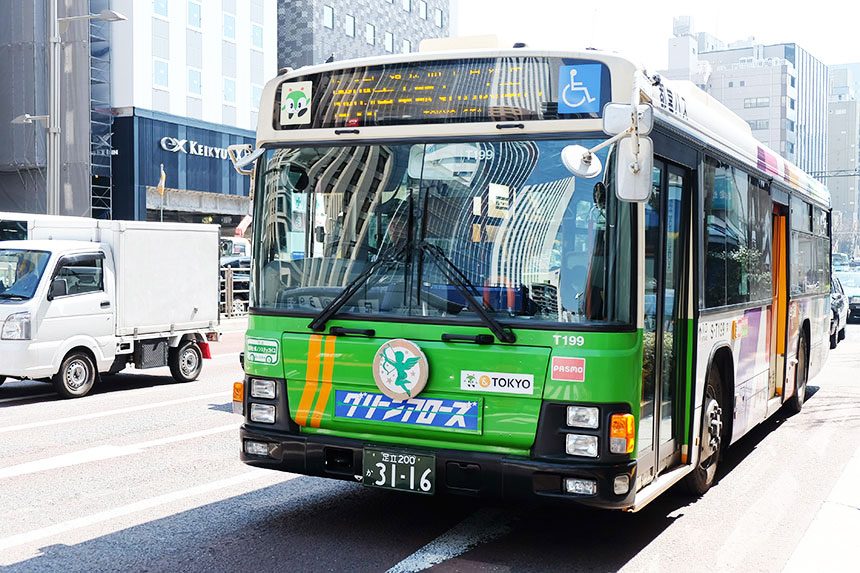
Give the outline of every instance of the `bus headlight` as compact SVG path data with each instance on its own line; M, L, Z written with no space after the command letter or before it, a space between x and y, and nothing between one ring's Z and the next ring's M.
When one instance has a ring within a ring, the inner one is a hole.
M566 454L573 455L591 457L598 457L598 437L590 435L570 434L566 434Z
M567 406L566 417L566 422L569 427L576 427L592 429L597 429L599 425L599 409L595 407L571 406Z
M9 315L4 322L0 334L0 339L7 340L31 340L31 316L29 312L23 312Z
M276 386L274 380L258 379L252 379L251 384L250 393L252 398L274 399L276 396Z
M275 423L275 406L273 405L252 403L250 409L250 421L255 422L273 424Z

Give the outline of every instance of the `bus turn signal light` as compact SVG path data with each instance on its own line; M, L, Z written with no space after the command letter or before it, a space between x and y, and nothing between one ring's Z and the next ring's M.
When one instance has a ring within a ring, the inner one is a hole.
M633 414L612 414L610 421L610 452L617 454L627 454L633 452L635 440L635 420Z
M244 381L239 381L233 383L232 402L232 409L234 414L244 414Z

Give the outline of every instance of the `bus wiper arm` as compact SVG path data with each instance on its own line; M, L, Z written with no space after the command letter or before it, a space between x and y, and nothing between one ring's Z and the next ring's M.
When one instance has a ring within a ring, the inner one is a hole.
M398 249L396 247L380 254L379 258L367 267L354 279L348 283L342 291L322 309L318 315L308 326L312 330L318 332L324 330L326 324L360 289L369 279L372 274L378 269L387 264L397 261L405 250L405 246Z
M502 342L512 343L516 341L516 336L510 329L505 327L489 314L488 309L470 291L470 287L475 292L475 288L468 279L444 254L441 248L425 241L421 243L419 247L422 252L428 255L431 260L439 269L450 283L451 282L465 299L469 305L480 317L494 335Z

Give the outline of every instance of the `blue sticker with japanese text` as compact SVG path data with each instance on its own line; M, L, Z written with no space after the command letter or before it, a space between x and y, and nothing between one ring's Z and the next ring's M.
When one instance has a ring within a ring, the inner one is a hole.
M479 431L479 402L475 400L458 400L417 397L400 402L395 401L382 394L336 390L335 417L356 420L368 420L440 429L456 429L468 431Z
M558 112L562 114L589 113L601 112L601 102L602 64L583 64L564 66L560 66L559 81Z

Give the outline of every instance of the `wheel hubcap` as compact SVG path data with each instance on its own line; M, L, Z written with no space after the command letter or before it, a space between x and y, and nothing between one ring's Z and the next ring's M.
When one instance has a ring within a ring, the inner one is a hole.
M716 470L716 464L721 442L721 436L723 424L722 419L722 410L718 402L712 397L708 397L705 413L704 426L702 430L702 458L700 462L700 467L706 471L708 481L712 480Z
M81 360L73 360L68 366L66 370L66 381L69 388L73 390L78 390L87 383L89 376L89 369L86 363Z
M184 376L191 376L197 369L199 362L196 352L191 349L186 349L183 353L180 360L180 368Z

